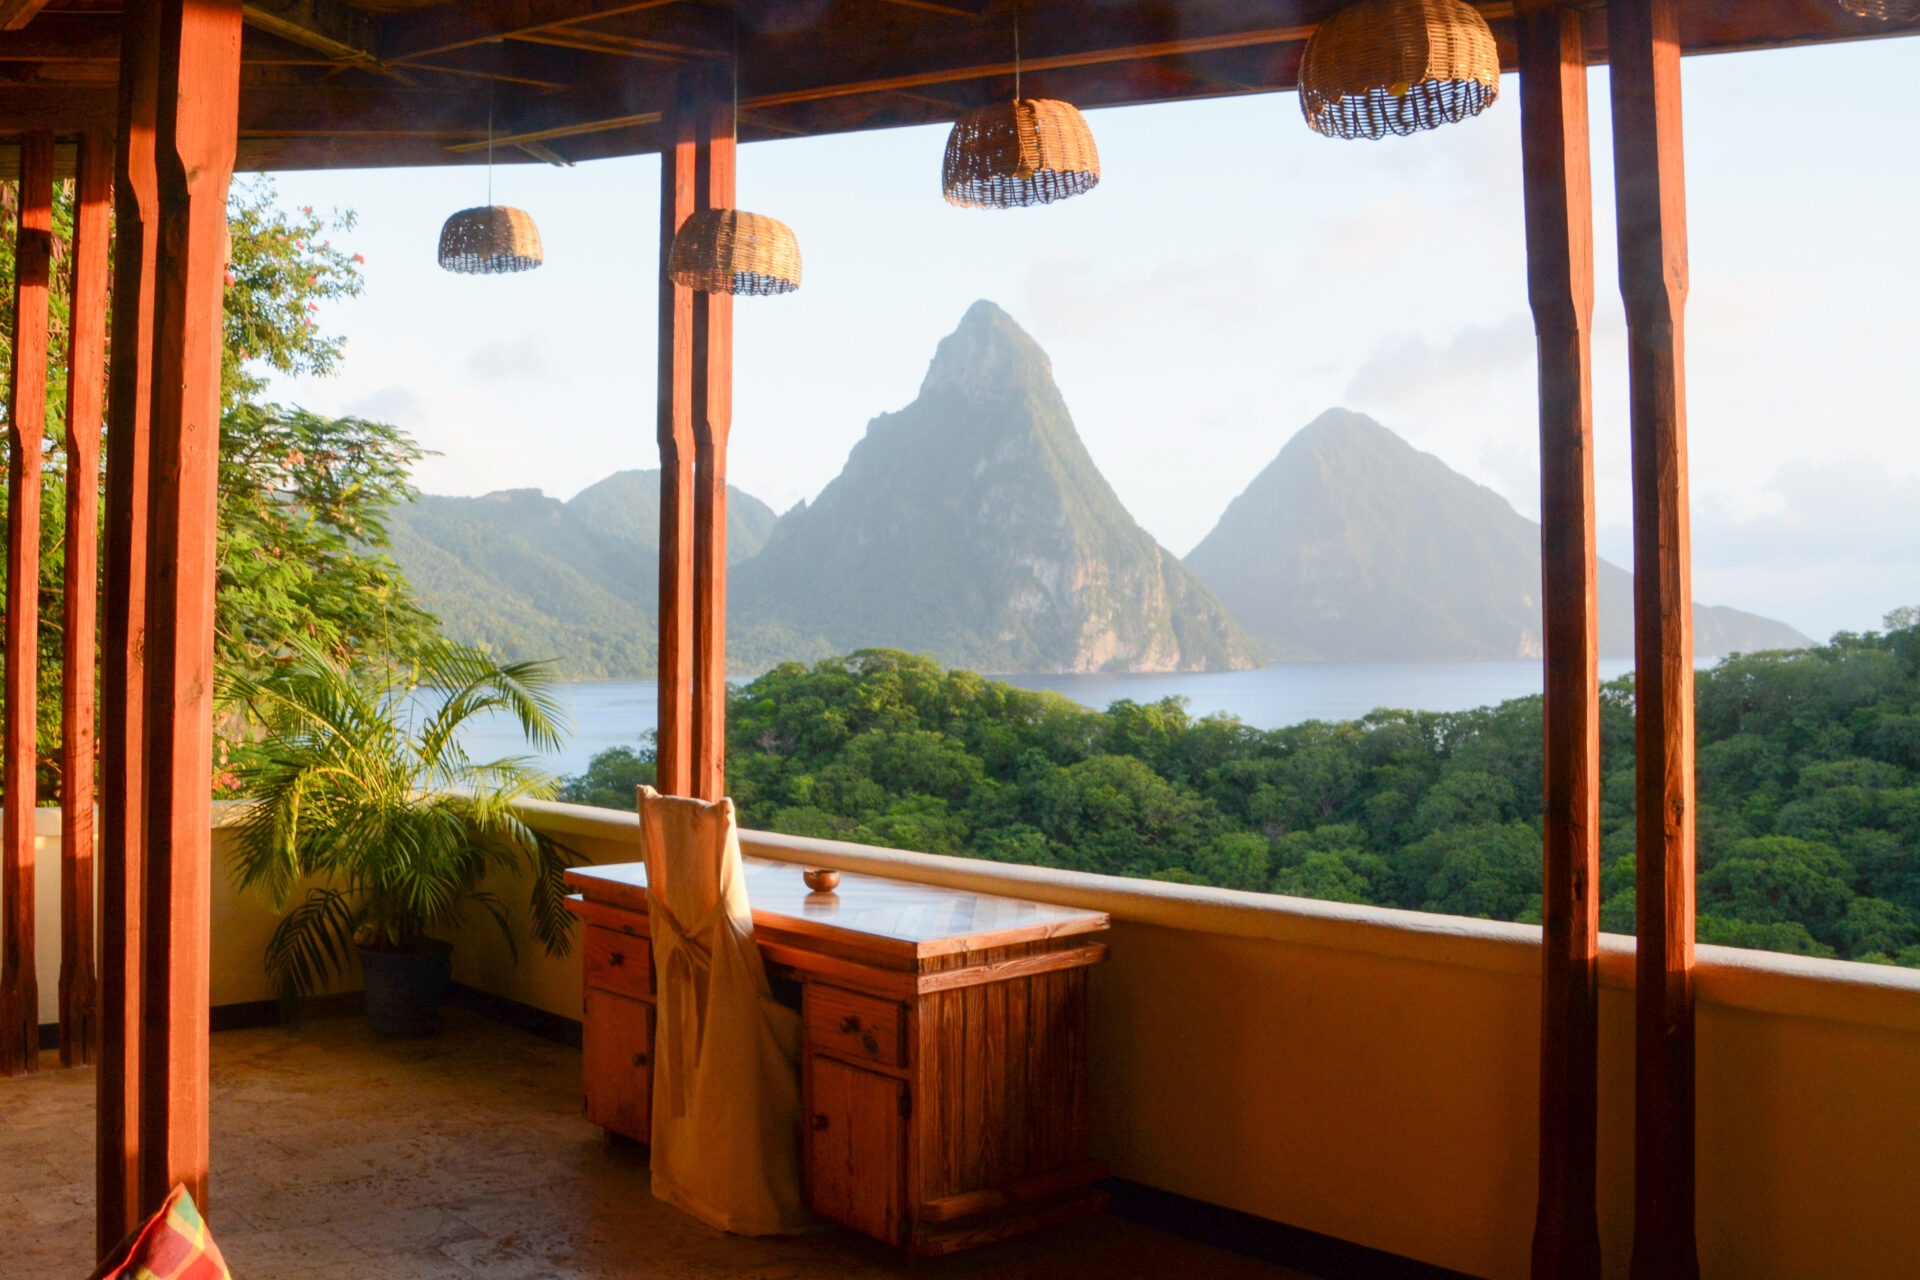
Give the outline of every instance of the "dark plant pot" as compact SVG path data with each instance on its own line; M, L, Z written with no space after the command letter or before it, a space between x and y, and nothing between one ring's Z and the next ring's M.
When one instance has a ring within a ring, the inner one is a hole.
M360 945L359 950L365 982L365 1007L368 1020L376 1034L386 1037L417 1037L431 1035L438 1029L441 1001L450 981L451 944L437 939L425 939L415 951L376 950Z

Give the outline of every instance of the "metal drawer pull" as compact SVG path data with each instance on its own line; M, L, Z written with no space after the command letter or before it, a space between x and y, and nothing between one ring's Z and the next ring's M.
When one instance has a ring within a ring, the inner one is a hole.
M608 962L610 967L620 967L624 965L625 959L624 954L620 952L610 953Z
M842 1018L840 1022L840 1029L843 1033L850 1034L858 1032L861 1026L860 1019L856 1016L849 1015Z
M816 1113L812 1118L812 1126L815 1131L825 1131L829 1126L829 1118L826 1114Z
M877 1057L880 1051L878 1042L873 1032L869 1030L862 1037L862 1046L868 1054Z
M636 1068L645 1067L648 1062L648 1056L643 1053L634 1053L632 1056L632 1065Z

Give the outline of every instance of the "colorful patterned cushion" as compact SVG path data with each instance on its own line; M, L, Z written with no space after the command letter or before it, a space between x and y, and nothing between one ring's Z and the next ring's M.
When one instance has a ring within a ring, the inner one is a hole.
M231 1280L231 1275L195 1203L184 1185L176 1186L158 1212L114 1251L91 1280Z

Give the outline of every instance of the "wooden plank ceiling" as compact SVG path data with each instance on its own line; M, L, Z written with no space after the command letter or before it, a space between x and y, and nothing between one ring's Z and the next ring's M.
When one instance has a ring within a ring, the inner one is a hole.
M484 162L490 109L500 160L564 162L653 151L659 103L672 70L739 51L742 140L800 136L948 121L973 105L1012 93L1012 0L247 0L239 164L244 170ZM1291 89L1307 34L1345 0L1020 0L1025 92L1093 107ZM70 131L112 124L118 22L117 0L0 0L0 135L38 127ZM1849 16L1831 0L1683 0L1682 39L1692 53L1850 40L1913 32ZM1512 2L1478 4L1496 28L1508 68L1512 65ZM1597 60L1606 57L1600 0L1590 0L1589 42Z

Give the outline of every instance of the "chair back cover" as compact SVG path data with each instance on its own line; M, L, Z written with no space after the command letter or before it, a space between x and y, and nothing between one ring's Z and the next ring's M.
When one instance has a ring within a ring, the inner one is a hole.
M644 785L638 795L657 995L650 1164L654 1195L717 1228L743 1235L795 1231L807 1223L800 1196L799 1017L774 1001L754 938L733 804L667 797Z

